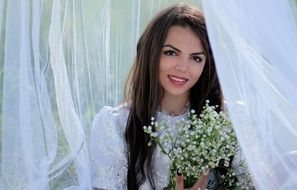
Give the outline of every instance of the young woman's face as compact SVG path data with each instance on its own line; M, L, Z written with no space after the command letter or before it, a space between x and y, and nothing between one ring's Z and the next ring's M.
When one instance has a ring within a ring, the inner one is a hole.
M169 30L161 51L160 62L159 66L160 68L159 78L161 86L164 89L165 97L171 96L188 98L190 89L198 80L203 70L205 64L206 58L204 50L202 44L200 40L194 32L188 27L175 26L171 26Z

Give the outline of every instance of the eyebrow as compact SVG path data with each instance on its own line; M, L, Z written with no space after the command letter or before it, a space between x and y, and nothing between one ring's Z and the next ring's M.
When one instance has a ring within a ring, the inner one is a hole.
M168 47L169 47L179 52L180 52L182 51L170 44L167 44L165 45L161 48ZM201 54L205 56L206 56L205 52L197 52L189 54L192 56L195 55L201 55Z

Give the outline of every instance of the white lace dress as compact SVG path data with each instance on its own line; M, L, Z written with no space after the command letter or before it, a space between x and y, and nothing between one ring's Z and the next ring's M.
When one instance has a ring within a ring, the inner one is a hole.
M98 114L96 115L92 125L90 143L90 155L92 175L92 186L101 189L115 189L119 190L126 189L127 169L127 153L126 144L124 136L125 129L129 112L127 106L121 105L114 108L106 106L102 108ZM157 189L161 189L167 186L168 180L169 160L167 156L160 152L161 151L157 148L154 158L154 163L155 167L153 172L155 177L155 181ZM186 118L188 113L178 116L171 116L161 112L158 112L157 116L157 120L167 121L167 124L173 132L177 132L176 126L176 122L182 118ZM139 188L145 190L150 189L150 186L148 180Z

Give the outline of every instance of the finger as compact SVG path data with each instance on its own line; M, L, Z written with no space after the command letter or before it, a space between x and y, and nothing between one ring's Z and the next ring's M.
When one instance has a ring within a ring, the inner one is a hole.
M176 189L177 190L183 190L184 188L184 184L183 175L181 173L177 172L176 177L176 187L175 185Z
M208 180L208 171L206 175L203 175L203 173L191 188L190 190L204 189L203 188L205 187Z

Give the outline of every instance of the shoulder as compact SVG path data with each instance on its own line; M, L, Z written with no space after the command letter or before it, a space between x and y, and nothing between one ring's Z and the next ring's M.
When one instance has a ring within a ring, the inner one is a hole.
M129 113L129 106L126 105L128 104L122 104L120 105L115 107L105 106L96 114L93 120L92 129L92 130L96 130L99 128L105 127L109 127L113 126L117 128L117 130L124 131Z
M114 148L118 150L125 149L125 132L127 120L129 112L129 108L125 105L120 105L115 107L105 106L95 115L90 132L90 148L93 150L100 151L97 149L104 149L109 146Z
M95 116L94 118L94 122L99 122L97 121L103 118L105 119L106 118L110 119L115 120L122 118L127 118L129 113L129 107L125 104L121 104L121 105L114 107L109 106L105 106L102 108L100 110Z

